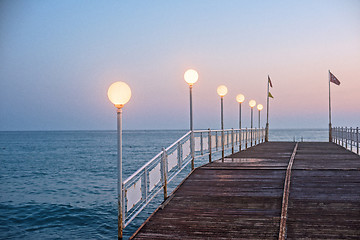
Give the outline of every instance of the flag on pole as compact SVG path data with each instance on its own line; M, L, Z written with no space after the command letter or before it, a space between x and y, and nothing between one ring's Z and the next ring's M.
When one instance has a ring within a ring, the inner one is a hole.
M268 80L270 87L273 87L272 84L271 80L268 74Z
M340 85L340 81L329 71L330 75L330 82L331 82L337 85Z
M274 98L272 94L269 92L268 97L273 98Z

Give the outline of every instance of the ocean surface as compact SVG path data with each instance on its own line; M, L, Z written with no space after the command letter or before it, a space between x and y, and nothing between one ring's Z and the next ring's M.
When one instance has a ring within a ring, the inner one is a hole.
M0 132L0 239L117 239L117 197L116 188L117 184L116 165L117 150L116 145L116 131L31 131L27 132ZM123 174L125 179L140 167L161 151L162 147L167 147L188 131L184 130L165 130L143 131L136 130L123 132ZM328 133L326 129L284 129L270 131L269 137L270 141L328 141ZM124 237L128 238L154 209L149 209L143 213L131 224L124 230Z

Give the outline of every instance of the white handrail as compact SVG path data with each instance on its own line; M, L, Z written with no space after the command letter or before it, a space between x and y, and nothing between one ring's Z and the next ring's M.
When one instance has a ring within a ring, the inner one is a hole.
M353 151L353 147L355 148L355 152L359 155L359 151L360 149L359 145L360 139L360 134L359 127L354 128L350 127L335 127L331 129L332 133L332 142L341 146L351 151Z
M246 150L249 142L253 147L253 140L255 140L255 145L264 142L265 129L249 128L246 129L202 130L193 131L193 134L189 131L142 166L123 182L123 193L124 211L124 225L125 227L160 193L162 188L164 191L164 199L168 198L167 189L167 185L194 159L198 159L208 155L211 163L212 154L230 150L233 154L236 146L240 152L244 146ZM220 141L219 138L225 137L225 141ZM224 132L224 134L219 134L219 132Z

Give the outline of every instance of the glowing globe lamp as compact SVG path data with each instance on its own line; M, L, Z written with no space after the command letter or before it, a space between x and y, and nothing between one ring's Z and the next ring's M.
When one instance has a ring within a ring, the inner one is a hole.
M239 103L240 103L244 102L245 98L246 97L242 94L238 94L236 97L236 101Z
M198 79L198 75L197 71L193 70L194 69L190 69L185 72L184 77L185 81L190 85L188 86L192 86L195 82L196 83Z
M224 97L227 93L228 91L227 87L225 85L221 85L217 88L217 92L220 97Z
M250 100L249 102L249 106L252 108L256 106L256 101L254 100Z
M257 108L260 112L263 108L263 105L262 104L258 104L257 107Z
M131 90L129 86L126 83L122 82L116 82L112 84L111 85L108 90L108 96L109 100L118 108L121 108L130 100L131 96Z

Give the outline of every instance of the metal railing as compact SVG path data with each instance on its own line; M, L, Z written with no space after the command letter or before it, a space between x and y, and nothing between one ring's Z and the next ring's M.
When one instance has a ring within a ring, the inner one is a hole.
M351 128L345 127L336 127L332 128L332 142L342 146L347 149L356 153L359 154L359 142L360 138L359 127L354 128L350 127Z
M265 138L265 129L242 129L208 130L194 131L193 134L189 131L167 148L165 148L148 162L123 182L122 190L123 192L123 226L125 227L163 190L164 200L168 198L168 184L191 162L200 158L209 157L209 162L212 161L213 154L225 151L233 153L257 144L264 142ZM222 136L224 136L224 140L222 142ZM190 137L193 136L193 141Z

